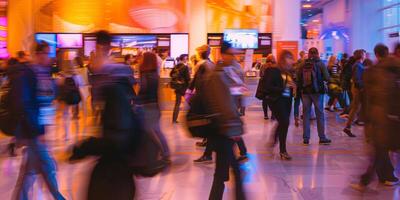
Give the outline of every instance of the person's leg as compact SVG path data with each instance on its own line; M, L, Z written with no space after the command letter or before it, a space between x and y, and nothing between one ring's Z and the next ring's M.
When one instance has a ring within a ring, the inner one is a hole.
M317 119L317 125L318 133L320 140L324 140L328 138L326 137L325 132L325 118L323 108L324 99L324 95L316 94L315 95L311 95L311 99L313 103L314 106Z
M354 121L354 120L360 109L361 100L360 98L360 94L358 90L356 89L354 89L353 92L353 99L351 103L349 117L346 123L346 128L351 128L351 126Z
M242 137L240 140L236 142L238 146L240 153L241 156L246 156L247 154L247 149L244 141Z
M294 115L295 119L299 119L300 113L299 115L300 111L300 109L301 97L299 93L294 99Z
M376 172L378 176L381 181L389 181L395 179L394 172L394 168L389 156L389 151L386 149L381 147L377 147L376 150Z
M212 137L208 137L207 140L207 142L205 150L203 156L210 157L212 157L212 153L214 149L215 141L216 140Z
M175 92L176 96L175 104L173 114L173 123L177 122L178 117L180 108L181 101L182 97L179 93Z
M56 200L63 200L64 198L60 192L59 193L58 185L56 177L56 164L54 160L50 155L46 146L39 141L37 140L33 143L32 147L34 155L34 157L36 160L38 169L37 171L42 175L43 179L52 195Z
M229 180L229 168L231 164L231 160L233 160L233 159L229 157L233 157L233 146L234 142L226 138L223 138L223 136L217 136L215 139L216 160L216 164L213 182L209 198L209 200L222 200L225 187L224 182Z
M310 139L310 124L311 106L312 104L311 95L304 94L302 97L303 109L303 139L307 141Z
M161 114L159 109L158 104L154 103L152 104L148 104L144 105L145 117L145 122L149 127L155 135L159 141L159 143L161 146L162 152L162 156L167 160L170 156L170 152L168 144L166 139L160 128L160 120Z
M264 100L266 99L262 100L262 105L264 114L264 118L269 118L268 115L268 104L266 100Z
M30 195L29 196L29 192L33 185L35 181L37 172L35 168L37 160L34 156L33 149L29 146L27 146L24 150L23 156L23 160L21 164L20 170L15 187L13 192L12 199L15 200L28 200Z

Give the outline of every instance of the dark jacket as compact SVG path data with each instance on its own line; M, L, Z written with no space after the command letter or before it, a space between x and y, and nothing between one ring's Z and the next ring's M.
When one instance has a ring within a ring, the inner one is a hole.
M186 91L189 86L190 80L189 68L184 64L183 63L179 63L172 69L170 73L170 75L171 79L172 77L171 84L173 84L172 82L175 82L176 86L175 91L177 94L184 95ZM174 75L175 73L177 76L178 77L173 77Z
M301 64L298 70L296 79L298 88L301 92L306 94L310 94L317 93L322 94L326 93L325 82L328 82L330 78L328 70L324 63L318 58L310 58ZM308 91L306 90L308 89L303 87L303 69L308 60L315 63L315 73L317 80L317 86L319 91Z
M10 111L13 115L12 119L15 119L15 126L17 127L15 135L18 139L33 139L40 135L44 134L44 128L39 125L39 106L37 100L37 80L35 74L32 69L28 66L24 64L19 64L10 68L7 73L10 82L10 86L9 97L11 101L9 103L10 107Z
M203 60L198 63L197 71L195 73L194 77L191 82L188 89L192 90L196 89L197 90L204 81L203 81L206 75L212 71L214 67L214 63L209 60Z
M277 67L271 67L266 69L262 84L263 84L264 93L268 101L275 101L282 97L282 94L285 88L285 82L283 78L282 77L282 71Z
M149 71L147 72L141 72L140 77L140 90L138 96L138 104L158 103L158 96L159 80L159 76L157 71Z
M235 136L239 136L243 134L243 124L241 120L237 111L237 107L231 94L228 86L229 82L228 78L223 68L224 67L217 67L214 72L207 73L204 83L200 85L199 92L200 93L208 114L217 114L214 120L217 126L218 134L228 137Z
M353 68L352 68L355 62L354 59L350 59L343 65L342 70L340 76L341 83L341 87L345 90L350 90L351 88L351 81Z

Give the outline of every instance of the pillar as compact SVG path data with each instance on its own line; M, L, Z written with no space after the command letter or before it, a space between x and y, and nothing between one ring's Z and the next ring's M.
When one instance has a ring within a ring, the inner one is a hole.
M206 44L207 44L207 4L206 0L189 0L187 4L188 4L188 9L189 21L188 19L189 27L189 54L192 55L195 53L195 49L199 46Z

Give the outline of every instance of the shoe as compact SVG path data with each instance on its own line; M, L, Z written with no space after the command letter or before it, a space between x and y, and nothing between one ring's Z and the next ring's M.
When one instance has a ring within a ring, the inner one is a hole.
M350 137L354 137L353 138L357 136L353 134L350 128L346 128L342 130L344 131L343 132Z
M329 139L323 139L319 141L319 144L322 145L329 145L333 142Z
M292 160L292 157L286 152L284 153L280 153L280 156L282 160Z
M303 141L303 145L308 146L310 144L309 139L304 139Z
M208 164L212 163L212 157L207 156L204 156L200 157L200 158L193 161L195 163L201 163Z
M364 126L366 124L363 122L358 120L354 123L359 126Z
M264 116L264 120L269 120L269 117L267 115L265 118Z
M17 156L15 152L16 146L16 144L15 143L11 143L7 145L8 156L9 155L11 157L15 157Z
M366 185L359 183L352 183L354 184L350 184L350 187L355 190L362 192L366 191L367 187Z
M386 180L382 183L386 186L394 186L399 184L400 183L399 179L394 177L395 178L393 178L389 180Z
M196 142L196 146L201 147L205 147L207 145L207 141L205 140L206 141Z
M180 122L176 121L171 122L174 124L178 124Z
M349 118L349 115L345 113L342 113L338 116L341 118L345 119Z
M250 159L246 156L248 155L242 155L237 158L237 162L242 163L246 162Z
M167 157L163 157L162 160L166 165L171 165L172 163L172 161L168 155Z
M334 112L334 111L331 107L327 107L324 109L330 112Z

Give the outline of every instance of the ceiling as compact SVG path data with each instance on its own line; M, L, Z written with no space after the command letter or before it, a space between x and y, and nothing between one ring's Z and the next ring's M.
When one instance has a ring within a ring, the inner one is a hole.
M323 9L322 9L325 4L330 2L334 0L302 0L301 3L301 21L302 23L306 23L308 20L310 18L321 13L322 13Z

